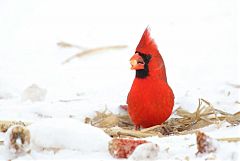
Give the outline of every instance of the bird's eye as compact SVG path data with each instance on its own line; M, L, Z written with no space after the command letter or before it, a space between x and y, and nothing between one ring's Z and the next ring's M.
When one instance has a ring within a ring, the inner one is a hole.
M148 61L152 58L152 57L149 53L146 57Z

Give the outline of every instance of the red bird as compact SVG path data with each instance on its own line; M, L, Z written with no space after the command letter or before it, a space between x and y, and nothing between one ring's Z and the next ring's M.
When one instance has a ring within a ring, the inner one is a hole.
M172 90L167 82L166 72L164 62L159 52L156 44L150 36L149 28L147 28L143 34L141 39L136 49L135 54L131 57L130 62L132 66L131 69L136 70L136 75L127 99L128 108L127 109L129 113L131 119L137 130L141 127L145 128L161 124L167 120L171 115L174 104L174 95Z

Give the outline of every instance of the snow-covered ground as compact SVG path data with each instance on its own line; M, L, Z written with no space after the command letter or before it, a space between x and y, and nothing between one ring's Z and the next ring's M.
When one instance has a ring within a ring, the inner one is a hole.
M60 119L73 118L82 122L86 116L93 116L95 111L107 108L114 112L119 112L118 105L125 104L127 95L133 80L135 73L130 70L129 59L135 51L136 46L146 26L150 25L152 32L152 36L156 41L166 64L168 81L175 94L175 108L181 106L190 111L194 111L198 103L198 98L203 98L209 101L216 107L230 113L240 111L240 98L239 89L232 85L240 85L239 58L237 39L237 1L211 0L204 0L198 1L194 0L146 1L92 1L54 0L50 1L12 0L1 0L0 6L0 120L20 120L34 123L50 117ZM204 159L195 157L196 145L188 147L195 142L195 135L167 137L163 139L153 138L147 139L159 144L160 152L158 159L183 159L187 156L191 159ZM18 159L67 159L90 160L109 160L113 159L109 154L107 149L98 151L90 150L83 152L80 145L74 146L62 141L66 148L56 153L32 151L31 155L24 156ZM59 41L64 41L81 46L83 49L113 45L128 45L128 48L120 50L111 50L75 59L63 66L62 62L81 50L74 48L61 48L56 45ZM223 143L216 155L219 160L239 160L239 143ZM212 137L235 137L240 135L240 126L227 128L224 123L220 129L213 126L203 129ZM46 91L45 100L38 102L24 101L24 90L34 84ZM4 159L4 148L0 146L0 159ZM103 141L99 135L99 143L107 144ZM5 136L1 132L0 141ZM82 131L76 130L75 136ZM91 148L91 146L82 144L84 146ZM48 134L43 134L43 139Z

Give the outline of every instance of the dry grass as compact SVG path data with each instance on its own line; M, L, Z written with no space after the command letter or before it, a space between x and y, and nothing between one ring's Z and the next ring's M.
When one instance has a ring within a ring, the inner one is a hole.
M182 135L186 134L195 133L198 129L214 124L218 125L220 127L222 121L228 121L232 126L240 124L240 112L233 114L228 113L218 109L214 108L212 104L207 101L203 99L199 99L199 104L195 112L191 113L187 111L180 107L174 111L174 112L177 117L171 118L161 125L159 125L148 128L143 129L139 131L134 130L134 126L131 121L128 115L122 115L114 114L107 110L105 110L102 112L96 112L96 116L93 118L86 118L85 122L90 124L96 127L102 128L106 133L113 137L134 137L139 138L153 136L158 136L160 137L170 135Z
M161 125L157 125L152 127L143 129L139 131L134 130L135 128L128 115L120 115L112 113L106 109L101 112L97 111L95 117L91 118L87 117L85 119L85 123L91 124L93 126L103 129L106 133L112 137L118 137L122 138L126 137L131 138L142 138L152 136L157 136L162 137L172 135L183 135L195 133L201 128L208 126L213 124L221 126L222 121L226 121L233 126L240 124L240 112L233 114L228 113L218 109L214 108L212 104L207 101L203 99L199 99L199 104L195 112L192 113L187 111L180 107L175 110L174 113L176 117L171 118ZM15 125L19 125L26 126L30 124L30 123L15 121L0 121L0 132L6 132L9 127ZM220 141L235 142L239 142L240 138L219 138L216 140ZM0 140L0 146L2 143Z
M8 128L14 125L18 125L25 126L29 125L30 123L19 121L0 121L0 132L5 132L9 129Z

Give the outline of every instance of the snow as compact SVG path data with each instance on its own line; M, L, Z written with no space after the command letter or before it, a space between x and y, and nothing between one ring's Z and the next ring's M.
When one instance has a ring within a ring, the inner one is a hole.
M45 148L77 150L83 152L108 152L108 142L110 141L110 137L106 135L103 131L98 128L83 123L74 119L44 119L42 120L31 124L29 128L31 133L32 138L31 142L33 146L39 149Z
M129 59L132 55L139 40L146 26L150 25L153 37L156 41L166 64L168 81L175 94L175 109L180 106L190 111L194 111L198 104L198 98L203 98L209 101L216 107L230 113L239 112L239 89L230 84L240 84L239 74L239 53L237 41L237 1L209 0L199 1L195 0L145 1L121 1L117 2L108 0L96 1L92 0L88 1L66 0L59 1L55 0L49 1L14 0L10 1L0 1L0 108L0 120L18 120L30 122L39 132L34 139L39 139L37 143L51 146L64 147L64 149L57 152L33 150L29 155L19 157L18 160L37 159L113 160L106 150L96 152L98 145L94 146L96 139L101 147L106 146L107 136L97 129L81 124L86 116L93 116L95 112L107 108L116 113L120 112L118 106L126 103L126 98L135 74L130 68ZM195 143L195 135L187 135L185 136L173 136L165 138L147 138L159 145L160 151L157 159L162 160L171 159L204 159L195 157L196 145L190 146ZM112 45L128 45L127 49L106 51L72 60L70 63L63 65L62 62L80 51L76 48L68 49L59 48L56 44L61 41L66 41L80 46L84 49ZM227 123L223 123L220 127L213 126L201 129L214 138L240 136L240 126L228 127ZM215 155L217 160L239 160L239 143L221 143L221 148ZM39 101L33 102L28 99L21 99L28 97L25 91L34 84L40 88ZM89 152L83 152L84 148L74 143L70 143L75 137L80 143L85 137ZM80 129L88 129L89 133L85 133ZM4 134L0 132L0 140L4 138ZM4 147L0 146L0 154L3 152ZM46 90L45 94L41 94L41 90ZM90 134L91 131L96 131L96 134ZM56 118L59 123L53 123ZM45 132L42 128L48 128ZM50 139L46 141L48 134ZM0 160L4 159L1 154ZM101 139L97 139L97 134ZM94 139L89 140L90 136ZM53 119L52 123L49 119Z
M172 160L185 159L187 158L191 160L204 160L208 158L213 157L218 160L239 160L239 148L240 144L232 142L233 143L224 142L220 142L214 141L215 145L213 145L217 147L217 152L215 153L205 154L196 156L197 149L196 140L196 135L194 134L188 134L190 135L179 136L175 136L165 137L160 139L157 137L152 137L147 139L147 140L159 145L159 150L160 148L159 154L157 159L161 160L165 160L167 159ZM217 129L216 125L211 125L208 127L201 130L202 131L206 132L206 134L212 138L217 139L217 138L234 137L239 137L239 132L240 128L238 127L230 127L226 128L227 124L223 124L221 128Z
M159 152L159 148L158 144L150 143L146 143L139 145L134 151L129 158L131 160L153 160L157 159L157 157Z
M22 96L22 100L25 101L29 100L33 102L38 101L42 101L44 100L47 93L47 90L45 89L43 89L39 87L35 84L32 84L32 85L24 90Z

